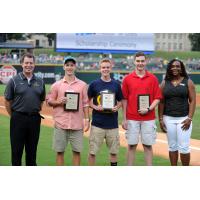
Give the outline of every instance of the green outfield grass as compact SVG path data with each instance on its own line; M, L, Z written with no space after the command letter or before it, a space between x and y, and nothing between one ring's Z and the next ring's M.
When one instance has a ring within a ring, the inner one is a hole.
M55 152L51 149L52 141L53 128L52 128L41 126L41 133L38 148L38 153L37 162L39 166L55 166ZM0 130L0 165L7 166L11 165L10 164L10 152L9 129L9 118L5 116L0 115L0 125L1 123ZM97 156L97 165L100 166L109 166L109 162L108 151L105 145L106 144L104 144L101 149L101 150ZM84 150L82 154L81 165L83 166L87 166L88 146L88 138L84 138ZM122 147L120 147L120 149L118 157L118 162L120 166L125 166L126 164L126 157L125 159L126 152L126 148ZM155 156L153 160L153 164L156 166L167 166L169 165L169 161L160 157ZM144 166L145 165L144 160L144 154L141 152L137 152L136 159L136 165L140 166ZM71 149L70 144L69 147L66 152L65 158L65 165L72 165L71 158L72 160Z
M200 85L195 85L196 91L198 93L200 93Z
M4 94L5 89L5 85L1 84L0 85L0 96L3 96Z

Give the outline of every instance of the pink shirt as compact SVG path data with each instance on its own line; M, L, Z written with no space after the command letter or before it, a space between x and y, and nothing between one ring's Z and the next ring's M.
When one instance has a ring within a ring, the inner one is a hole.
M64 107L60 106L54 107L53 112L53 117L55 121L55 126L64 129L80 130L83 129L83 116L84 118L83 108L89 106L88 102L87 89L88 88L86 83L76 78L73 82L69 83L63 77L63 79L54 83L51 87L50 93L48 94L47 99L47 103L52 100L56 100L59 98L63 97L65 92L67 91L72 92L76 92L80 94L79 103L79 111L64 111Z

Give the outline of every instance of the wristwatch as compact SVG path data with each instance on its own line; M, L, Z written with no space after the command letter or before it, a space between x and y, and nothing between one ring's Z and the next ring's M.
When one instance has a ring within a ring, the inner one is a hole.
M150 107L147 108L148 112L150 112Z

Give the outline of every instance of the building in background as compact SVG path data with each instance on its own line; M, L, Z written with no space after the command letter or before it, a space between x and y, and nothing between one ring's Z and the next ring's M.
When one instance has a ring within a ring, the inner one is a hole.
M34 48L53 48L54 46L54 42L53 40L49 40L48 37L42 34L31 34L29 41L36 47Z
M189 33L155 33L155 50L158 51L191 51L191 43L188 37Z

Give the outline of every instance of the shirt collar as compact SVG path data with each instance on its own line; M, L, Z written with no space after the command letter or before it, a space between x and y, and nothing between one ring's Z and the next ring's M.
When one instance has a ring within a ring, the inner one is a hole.
M71 84L79 81L79 79L75 77L75 80L69 84ZM68 83L65 78L66 77L63 77L62 82L67 83Z
M136 78L140 78L136 73L135 69L132 73L132 76ZM148 77L150 74L147 70L145 70L145 74L142 78Z
M27 78L23 73L23 72L18 73L20 74L21 79L26 80ZM32 75L31 80L36 79L35 75L33 73L33 77Z

